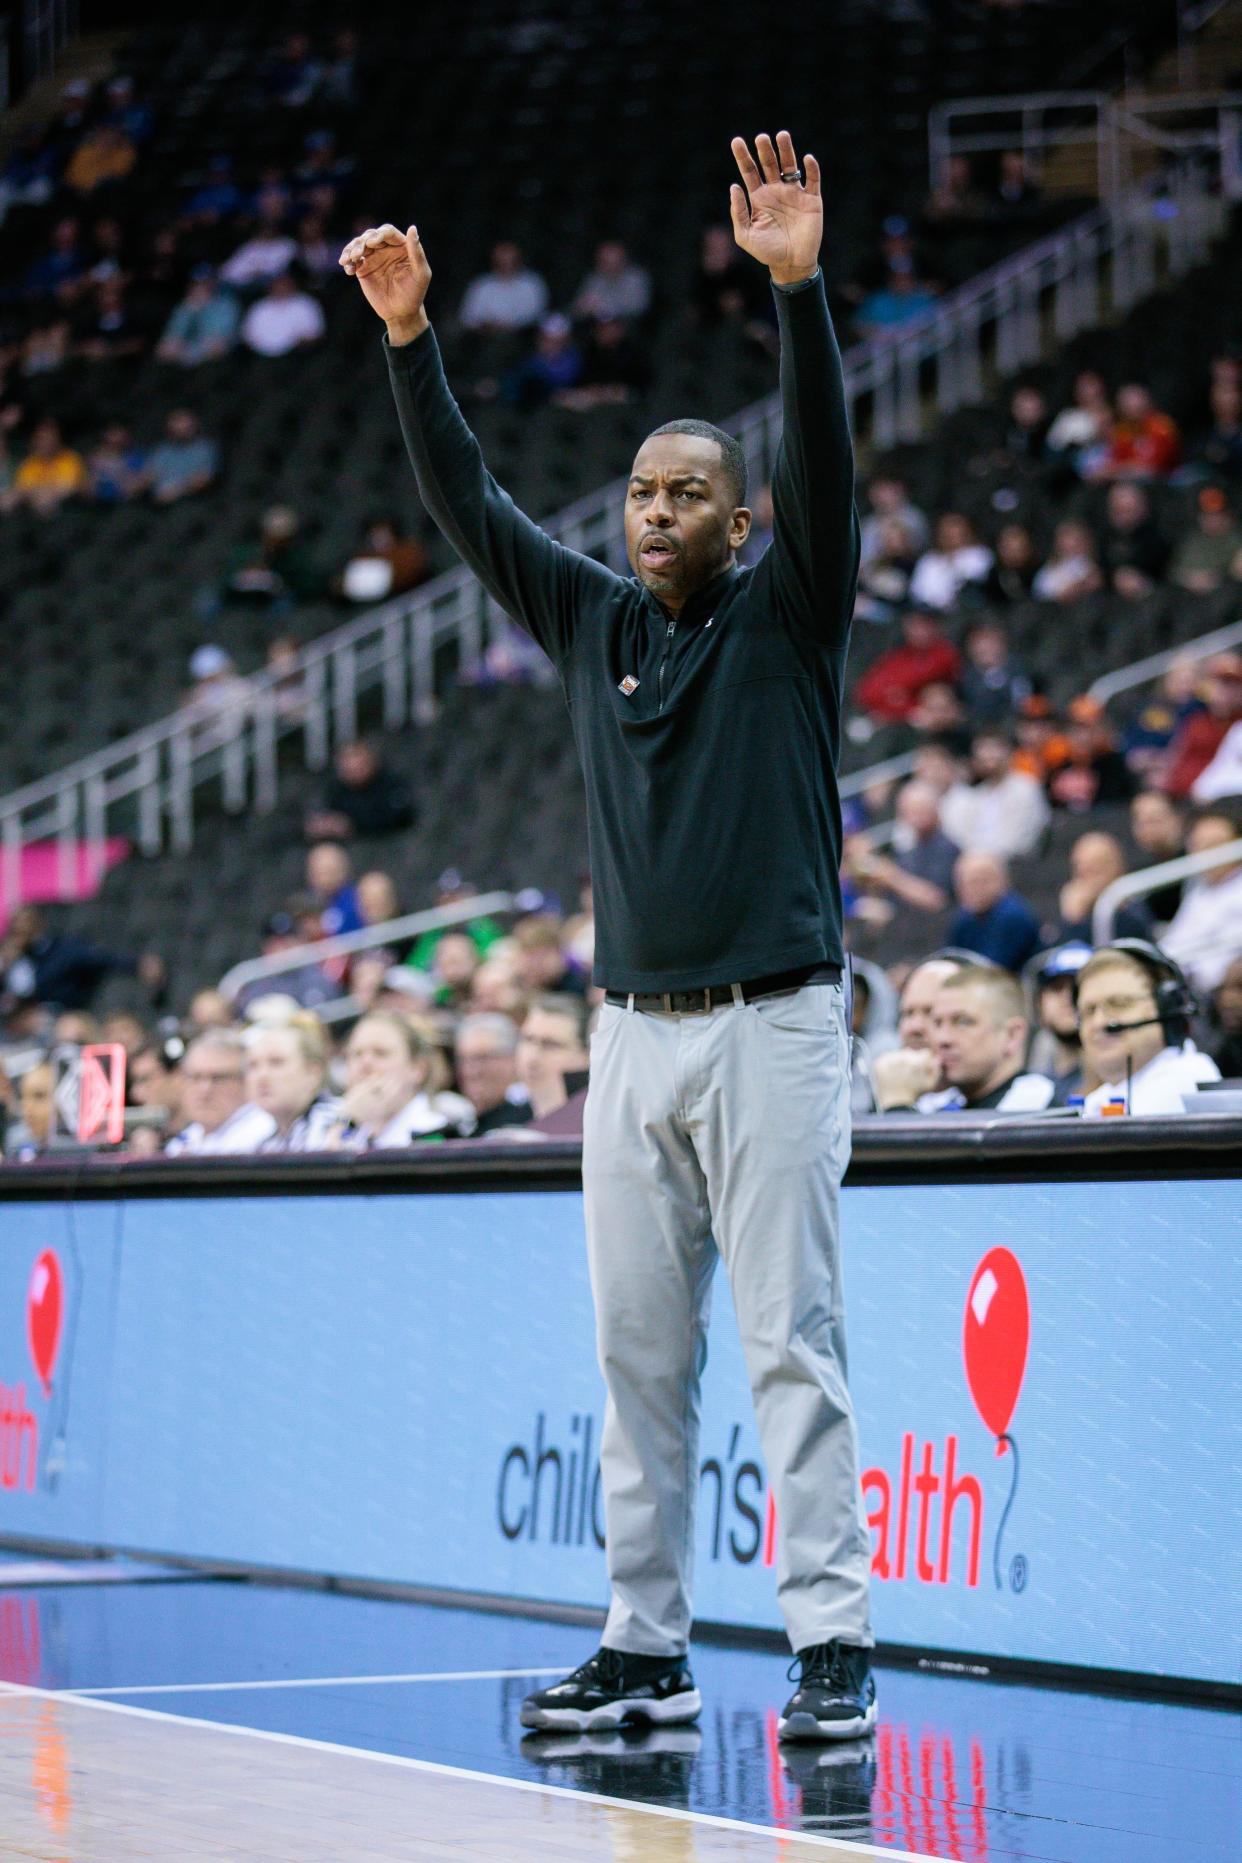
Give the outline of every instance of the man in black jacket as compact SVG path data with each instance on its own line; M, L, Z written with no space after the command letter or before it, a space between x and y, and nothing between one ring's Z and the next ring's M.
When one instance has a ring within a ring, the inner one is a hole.
M783 1738L851 1738L875 1724L868 1594L870 1552L846 1374L837 1195L849 1148L849 1064L839 880L841 821L836 779L844 667L860 547L843 382L818 262L823 220L818 163L807 155L803 181L789 134L732 143L743 185L730 190L735 241L770 271L780 334L784 435L773 472L773 543L751 570L735 565L749 529L745 459L736 441L703 421L675 421L648 436L635 459L624 507L631 579L550 540L495 485L448 389L423 304L431 274L416 228L378 227L349 242L341 259L386 325L385 349L403 432L427 510L490 593L546 650L562 679L585 776L596 918L595 980L608 992L593 1043L584 1133L584 1199L600 1358L609 1393L601 1457L612 1602L600 1651L569 1678L524 1702L524 1725L580 1729L693 1719L701 1706L687 1663L701 1365L717 1251L729 1274L781 1531L777 1587L801 1677L779 1723Z

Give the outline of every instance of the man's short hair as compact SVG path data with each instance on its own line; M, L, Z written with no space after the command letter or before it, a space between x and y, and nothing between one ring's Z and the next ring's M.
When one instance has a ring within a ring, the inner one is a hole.
M1026 998L1018 979L1010 973L989 965L964 965L942 983L941 992L977 989L986 993L998 1025L1014 1017L1029 1023L1029 1010Z
M540 1012L565 1018L572 1023L579 1046L586 1047L589 1014L587 1005L584 999L565 992L539 994L530 1003L528 1013Z
M1073 977L1075 1001L1089 978L1107 970L1119 969L1128 971L1139 980L1154 998L1158 979L1153 968L1131 953L1107 945L1096 951Z
M519 1032L517 1026L510 1017L498 1012L477 1012L465 1016L458 1022L455 1032L455 1045L459 1047L464 1036L473 1033L487 1034L499 1053L510 1055L515 1051Z
M744 449L736 438L707 421L696 419L679 419L664 424L653 431L648 438L672 434L690 436L715 442L721 452L723 469L729 482L735 508L745 505L748 489L748 470Z

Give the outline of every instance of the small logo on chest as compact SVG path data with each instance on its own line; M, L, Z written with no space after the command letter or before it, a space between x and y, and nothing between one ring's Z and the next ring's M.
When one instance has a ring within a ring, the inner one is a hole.
M619 690L628 698L638 689L639 681L634 675L629 674L619 682Z

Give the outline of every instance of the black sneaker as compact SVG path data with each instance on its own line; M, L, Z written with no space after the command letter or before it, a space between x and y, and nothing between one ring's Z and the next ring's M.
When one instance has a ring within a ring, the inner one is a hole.
M868 1649L834 1640L800 1650L789 1672L792 1680L795 1668L800 1669L799 1684L778 1722L778 1736L784 1740L851 1740L875 1727L877 1715L876 1693Z
M684 1657L651 1657L620 1652L604 1647L564 1680L529 1696L522 1705L520 1719L523 1726L540 1729L590 1731L613 1728L642 1721L664 1724L693 1721L701 1713L701 1699Z

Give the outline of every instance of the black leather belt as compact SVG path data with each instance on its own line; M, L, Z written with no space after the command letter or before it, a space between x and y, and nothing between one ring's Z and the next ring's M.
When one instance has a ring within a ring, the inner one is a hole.
M720 984L697 989L689 989L663 993L647 992L633 994L633 1006L638 1011L673 1013L703 1013L734 1003L733 984ZM834 984L842 981L841 966L825 963L741 982L740 987L743 1001L748 1003L758 997L794 991L808 984ZM628 1007L631 999L627 992L606 991L605 1002L616 1006Z

